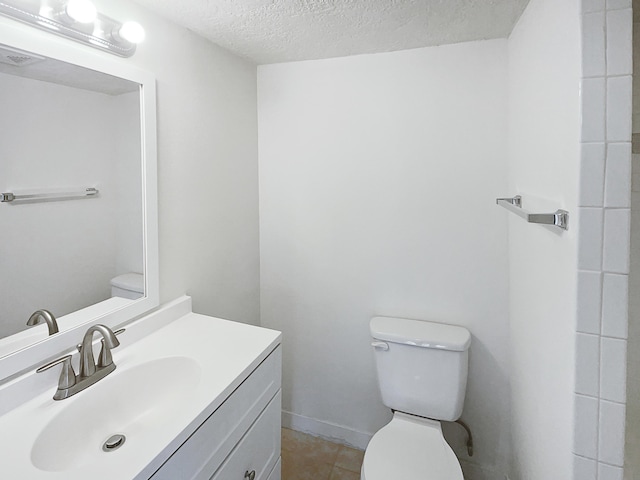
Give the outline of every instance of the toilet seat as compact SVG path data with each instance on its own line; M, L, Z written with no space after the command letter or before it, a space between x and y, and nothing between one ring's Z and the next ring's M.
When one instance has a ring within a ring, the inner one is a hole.
M407 479L432 480L464 480L460 465L453 451L444 439L440 422L410 415L396 411L391 422L376 433L371 440L366 450L361 473L361 480L384 480Z

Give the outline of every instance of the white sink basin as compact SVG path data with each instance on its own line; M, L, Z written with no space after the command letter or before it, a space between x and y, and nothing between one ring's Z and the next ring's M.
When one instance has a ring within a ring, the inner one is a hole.
M33 444L31 459L35 467L42 470L54 472L77 469L106 455L116 455L118 450L136 448L136 444L148 441L165 418L171 414L198 384L201 378L201 368L197 362L188 357L176 356L146 362L125 370L116 370L103 380L100 388L90 387L77 397L76 401L65 406L44 428ZM114 434L122 434L127 438L121 449L105 452L102 448L105 441Z
M155 319L169 315L161 310L130 325L120 337L120 346L112 351L116 370L86 389L64 400L54 401L52 397L56 390L58 369L52 369L42 374L36 374L35 369L10 385L0 386L0 404L9 404L17 406L0 416L0 451L2 455L3 478L43 480L147 480L167 460L224 401L279 343L279 332L191 313L182 313L174 320L163 320L165 327L153 327ZM124 434L127 440L119 448L104 452L102 446L113 434ZM38 385L40 390L33 391L33 385ZM77 358L73 362L77 372ZM183 309L180 303L174 309Z

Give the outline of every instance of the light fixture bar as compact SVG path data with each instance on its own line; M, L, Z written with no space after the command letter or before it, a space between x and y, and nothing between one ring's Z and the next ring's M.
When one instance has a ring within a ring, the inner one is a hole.
M96 13L96 18L93 22L87 23L76 22L66 14L67 0L0 0L0 14L60 36L72 39L98 49L123 57L130 57L136 52L136 44L131 42L116 33L123 27L121 23L100 13Z

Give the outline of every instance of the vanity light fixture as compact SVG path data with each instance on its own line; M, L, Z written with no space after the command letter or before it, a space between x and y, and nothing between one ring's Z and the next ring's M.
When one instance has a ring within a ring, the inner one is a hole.
M119 31L113 33L114 37L116 36L126 41L136 44L140 43L144 40L145 36L145 32L142 26L138 23L134 21L127 21L117 30Z
M141 42L145 35L143 27L138 22L128 21L122 23L98 12L90 0L0 0L0 14L52 33L72 39L101 50L123 57L131 57L135 52L137 43Z
M88 0L69 0L64 6L66 15L73 21L81 23L91 23L95 21L97 17L97 10L93 3Z

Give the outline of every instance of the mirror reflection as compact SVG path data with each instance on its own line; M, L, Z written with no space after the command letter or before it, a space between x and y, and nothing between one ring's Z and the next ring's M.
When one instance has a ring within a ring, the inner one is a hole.
M62 331L73 322L74 312L88 308L106 312L127 304L144 295L143 206L141 148L140 85L120 78L0 45L0 193L10 193L0 205L0 357L46 338L50 331L46 313L27 323L34 312L42 309L52 313Z

